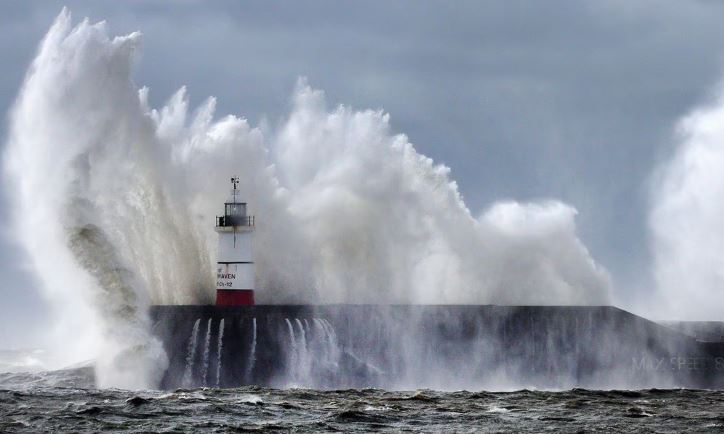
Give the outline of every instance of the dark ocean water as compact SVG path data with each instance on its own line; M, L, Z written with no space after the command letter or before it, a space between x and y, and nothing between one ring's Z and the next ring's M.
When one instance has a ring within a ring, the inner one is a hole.
M90 388L90 368L35 374L0 374L0 432L335 432L595 432L724 432L724 392L700 390L595 391L578 389L557 392L524 390L509 392L461 391L457 392L419 391L389 391L374 389L325 391L301 389L278 390L253 387L230 389L207 388L169 391L134 391Z

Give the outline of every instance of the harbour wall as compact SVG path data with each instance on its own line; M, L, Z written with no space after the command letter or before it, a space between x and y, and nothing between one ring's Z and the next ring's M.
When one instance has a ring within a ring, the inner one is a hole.
M724 388L724 343L711 338L722 324L674 323L659 324L611 306L546 306L444 305L268 305L264 306L153 306L151 312L155 334L162 340L170 361L162 382L162 388L262 386L278 387L349 388L374 387L391 389L510 390L523 388L566 389L577 387L605 389L616 388Z

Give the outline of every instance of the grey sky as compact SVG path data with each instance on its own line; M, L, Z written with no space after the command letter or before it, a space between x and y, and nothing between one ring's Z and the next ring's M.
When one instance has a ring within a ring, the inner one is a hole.
M707 96L724 72L724 3L709 1L643 1L357 2L173 2L104 1L105 2L0 2L0 110L7 114L38 43L63 5L69 6L76 22L84 17L107 21L113 35L139 30L144 34L143 54L136 68L135 82L151 87L151 102L157 106L182 84L188 86L193 104L212 94L218 97L219 113L239 113L255 124L265 118L274 126L288 112L290 95L298 76L307 76L311 85L326 92L330 104L347 104L357 108L382 108L390 113L394 130L408 135L419 151L450 166L470 209L477 215L494 199L558 198L578 208L579 233L594 257L612 273L619 300L649 292L646 216L646 183L652 168L671 150L675 121ZM36 291L32 274L19 270L23 254L4 237L0 244L0 347L23 346L42 334L48 312ZM0 200L0 222L4 222L7 204ZM4 142L7 121L0 126Z

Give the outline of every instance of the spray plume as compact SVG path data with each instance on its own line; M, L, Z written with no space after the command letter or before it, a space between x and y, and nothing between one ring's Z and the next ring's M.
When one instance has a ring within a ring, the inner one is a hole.
M670 319L721 320L724 309L724 205L724 170L724 86L721 86L710 105L694 110L677 125L680 143L671 159L663 164L654 175L652 187L652 211L650 218L654 259L654 275L663 304L660 308Z
M161 110L148 107L148 89L137 89L130 76L140 34L109 38L104 24L84 21L72 28L70 14L64 10L49 30L30 69L13 110L5 160L6 179L13 205L15 230L60 317L59 336L76 336L74 355L97 357L99 384L123 387L154 386L166 363L159 342L150 334L146 307L150 304L206 303L212 301L216 237L213 228L214 216L225 197L229 176L241 175L243 196L258 219L255 240L259 302L579 304L608 304L610 278L592 259L576 234L574 208L556 201L534 203L500 202L474 218L464 203L447 168L418 153L405 136L392 134L388 115L380 111L355 111L343 105L328 111L323 93L300 81L294 94L292 111L279 130L267 136L237 116L214 119L215 101L212 97L191 114L185 88L180 89Z

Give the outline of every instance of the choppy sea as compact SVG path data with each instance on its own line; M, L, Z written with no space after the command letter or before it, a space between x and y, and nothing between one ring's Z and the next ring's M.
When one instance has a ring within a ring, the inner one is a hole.
M523 390L507 392L467 391L443 392L430 390L390 391L375 389L332 390L288 389L284 390L255 387L228 389L201 388L166 391L147 390L135 391L94 388L92 368L83 367L66 370L29 373L17 372L0 374L0 433L27 432L369 432L561 432L567 433L606 432L696 433L724 431L724 392L703 390L667 390L603 391L576 389L564 391Z

